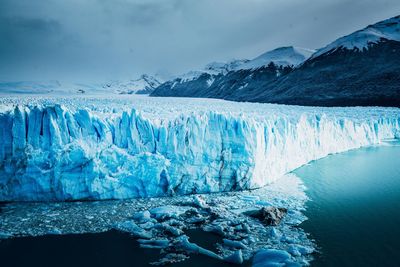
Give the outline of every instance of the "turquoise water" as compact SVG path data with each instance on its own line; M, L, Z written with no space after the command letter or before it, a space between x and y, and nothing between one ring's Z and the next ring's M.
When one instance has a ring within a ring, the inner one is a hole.
M311 198L307 203L306 215L310 219L301 225L315 240L320 252L311 266L400 266L400 147L398 143L391 146L370 147L330 156L298 169L294 173L302 178L307 188L307 195Z

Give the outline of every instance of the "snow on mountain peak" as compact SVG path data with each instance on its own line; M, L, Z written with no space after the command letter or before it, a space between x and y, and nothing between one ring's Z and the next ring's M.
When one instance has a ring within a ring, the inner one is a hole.
M99 93L105 93L103 89L99 84L91 83L80 83L63 81L55 80L51 80L47 81L0 81L0 94L68 94Z
M289 46L287 47L281 47L265 53L257 57L252 60L244 59L234 59L225 63L226 62L212 62L206 65L203 69L195 71L190 71L182 75L176 77L175 79L181 79L181 82L185 82L190 81L196 79L205 73L212 75L225 74L231 71L237 71L243 69L256 69L267 65L271 62L273 62L277 65L282 66L296 66L300 64L309 58L315 51L310 49L299 48L297 47Z
M238 69L256 69L267 65L272 61L275 65L284 66L296 66L300 64L309 58L315 51L310 49L299 48L297 47L289 46L287 47L282 47L269 51L238 67Z
M150 75L143 74L137 79L125 81L119 81L117 80L106 83L81 83L55 80L45 81L0 81L0 94L76 94L132 94L149 94L162 83L161 80Z
M328 45L318 50L311 58L314 58L326 53L335 51L335 50L343 48L351 50L351 49L355 49L362 50L370 45L376 44L383 40L387 40L400 41L400 15L395 17L391 18L366 27L351 34L340 38L336 40Z
M226 62L213 62L206 65L205 68L206 71L214 71L219 72L224 74L230 71L234 70L238 68L245 63L249 62L249 60L245 59L234 59L224 63Z
M230 71L237 70L241 66L249 61L250 60L244 59L234 59L227 62L212 62L206 65L203 69L197 70L193 70L186 73L178 76L172 79L181 79L181 81L185 82L190 81L196 79L202 75L202 74L206 74L215 75L222 74L224 75Z
M156 78L152 76L145 74L143 74L137 79L130 80L125 82L117 81L113 81L104 85L103 88L108 88L120 94L148 94L152 92L155 88L159 86L162 82Z

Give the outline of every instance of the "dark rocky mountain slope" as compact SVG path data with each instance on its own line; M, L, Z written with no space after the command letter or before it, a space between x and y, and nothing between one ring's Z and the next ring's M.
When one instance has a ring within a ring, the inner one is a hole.
M250 69L236 69L224 74L213 75L205 73L195 79L188 81L173 80L160 85L152 94L152 96L170 96L219 98L237 101L266 102L271 103L302 105L331 106L395 106L400 107L400 15L367 27L361 30L339 39L319 50L303 63L298 66L278 66L272 63L266 66Z

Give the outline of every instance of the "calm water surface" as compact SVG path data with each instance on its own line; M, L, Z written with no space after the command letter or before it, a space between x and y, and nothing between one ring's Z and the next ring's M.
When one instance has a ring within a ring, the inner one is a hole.
M396 143L392 146L385 146L365 148L331 156L314 162L295 171L297 175L303 179L307 188L307 193L311 200L307 204L306 216L310 219L301 225L315 240L320 249L321 255L317 256L312 266L400 266L400 145Z

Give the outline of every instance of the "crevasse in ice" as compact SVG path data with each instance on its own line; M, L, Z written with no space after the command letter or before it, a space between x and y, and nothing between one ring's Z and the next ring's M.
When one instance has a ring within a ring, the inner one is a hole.
M211 110L180 114L171 119L158 120L146 118L134 109L107 116L83 107L73 109L59 104L42 105L16 105L12 108L2 108L0 115L0 201L36 200L114 199L228 191L255 188L268 184L288 172L308 162L330 154L378 143L383 139L400 137L400 111L379 109L373 117L354 108L356 114L348 117L329 114L329 109L319 112L304 112L293 107L289 114L281 113L277 116L252 117Z

